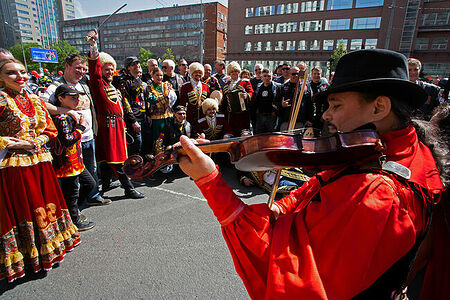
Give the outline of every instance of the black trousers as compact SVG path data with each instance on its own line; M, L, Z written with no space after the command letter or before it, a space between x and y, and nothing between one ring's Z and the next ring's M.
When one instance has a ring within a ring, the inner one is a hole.
M130 180L123 171L123 164L110 164L105 162L101 162L99 166L100 170L100 174L102 181L102 186L104 187L108 187L111 183L113 175L114 174L119 180L123 188L127 191L134 189L134 187L131 182Z
M96 186L96 182L87 169L85 168L83 172L76 176L64 177L60 177L59 180L62 192L71 217L73 222L77 225L80 221L80 219L78 207L78 203L84 203L88 199L91 192Z

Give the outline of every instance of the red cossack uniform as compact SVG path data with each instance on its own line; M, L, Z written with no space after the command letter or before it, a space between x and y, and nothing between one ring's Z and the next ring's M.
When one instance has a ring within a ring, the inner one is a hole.
M102 78L101 65L98 58L89 58L89 67L90 79L89 83L92 97L94 101L97 113L98 131L96 138L96 157L98 162L104 161L108 163L123 163L127 158L127 152L125 132L126 127L123 116L124 116L123 101L126 101L122 97L121 92L111 84L107 82Z
M252 98L254 92L251 84L249 80L240 80L236 83L231 81L226 82L223 88L223 100L221 106L219 110L224 113L226 117L228 122L232 127L234 136L240 136L242 129L250 129L250 113L251 105L250 101ZM232 109L228 95L229 93L238 92L246 92L248 95L245 106L246 106L246 110L237 112Z
M180 93L180 98L179 105L182 105L186 107L186 120L192 124L192 126L196 127L200 118L203 117L202 106L203 101L208 97L210 93L208 87L205 83L201 83L201 93L196 92L191 82L187 82L181 86Z
M246 205L235 195L216 170L196 182L221 225L223 234L231 253L237 271L244 283L251 298L256 299L350 299L366 290L412 248L416 241L426 230L427 222L425 201L431 201L431 195L440 195L443 187L431 153L428 148L418 141L415 130L412 126L405 129L385 134L381 138L386 147L387 160L396 162L410 169L412 174L406 185L390 173L363 172L345 175L331 181L342 169L327 170L313 177L300 188L276 203L283 213L275 220L267 204ZM423 198L418 197L408 183L421 191ZM315 199L307 205L310 199ZM320 184L329 181L326 185Z

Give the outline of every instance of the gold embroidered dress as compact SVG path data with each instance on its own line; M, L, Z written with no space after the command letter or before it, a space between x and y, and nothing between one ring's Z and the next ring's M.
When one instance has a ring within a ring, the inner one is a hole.
M23 276L25 272L24 267L25 261L36 272L42 269L49 270L56 263L62 261L64 255L80 242L78 230L72 222L51 163L52 156L43 145L58 134L56 129L44 105L36 95L26 93L20 94L6 89L0 92L0 279L6 279L10 282ZM12 138L30 141L34 144L34 149L30 150L12 149L5 149Z

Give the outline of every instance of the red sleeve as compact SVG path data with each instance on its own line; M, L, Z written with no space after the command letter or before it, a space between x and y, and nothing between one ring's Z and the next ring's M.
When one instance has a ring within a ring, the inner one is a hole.
M55 138L58 134L57 130L47 110L46 112L46 121L47 125L46 128L43 133L49 137L49 139Z
M89 83L91 89L96 88L98 88L103 85L102 78L101 64L99 59L98 57L96 58L88 58L89 70L89 78L90 76Z
M251 99L253 95L254 91L250 82L251 81L243 80L242 80L240 84L244 87L246 91L249 95L250 100Z
M89 77L90 75L89 85L91 92L92 98L95 104L96 109L98 110L97 113L104 111L104 104L103 106L102 101L104 94L104 83L102 77L101 65L99 58L93 59L88 57L89 71Z
M208 85L204 83L202 83L202 89L206 91L207 95L207 97L209 97L211 92L210 91Z
M258 299L350 299L369 287L380 276L411 249L419 232L423 230L424 206L407 188L397 186L391 179L373 174L361 174L345 176L338 180L325 186L320 192L320 201L314 201L305 210L280 216L275 222L271 217L271 213L266 204L247 205L243 204L215 171L207 177L196 182L222 226L223 235L227 243L237 271L244 283L251 298ZM309 191L303 191L305 196Z

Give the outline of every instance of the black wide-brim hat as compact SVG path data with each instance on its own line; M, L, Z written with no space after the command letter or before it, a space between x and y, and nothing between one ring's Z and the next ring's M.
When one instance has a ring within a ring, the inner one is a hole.
M394 97L403 102L407 103L413 108L418 108L423 105L427 98L427 95L424 89L415 83L409 81L408 64L406 57L402 54L393 51L381 49L366 49L351 52L341 57L337 64L335 74L333 78L332 83L326 91L316 94L313 99L325 97L332 93L345 92L351 91L376 93L376 94Z

